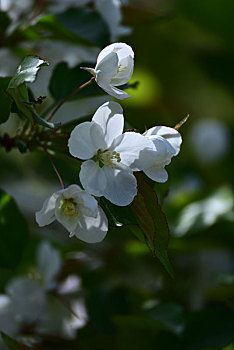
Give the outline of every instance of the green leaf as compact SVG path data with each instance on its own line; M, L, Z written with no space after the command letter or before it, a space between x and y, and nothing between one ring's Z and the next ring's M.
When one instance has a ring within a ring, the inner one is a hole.
M166 218L159 204L157 196L155 192L150 185L146 182L141 174L136 175L138 182L138 193L131 205L132 210L137 218L138 224L142 231L144 235L146 243L154 256L157 257L172 278L174 277L172 267L167 253L169 238L169 230Z
M83 63L73 68L68 67L67 63L62 62L57 65L54 70L49 84L49 90L54 100L58 102L67 96L78 87L87 81L91 78L90 74L85 71L80 69L80 68L91 64L89 63ZM103 94L103 90L99 88L96 83L92 83L77 93L73 98L91 96L99 95Z
M160 304L155 307L146 313L146 316L152 319L160 322L178 335L182 333L185 327L185 322L184 315L182 309L179 305L173 304Z
M11 78L0 77L0 104L1 108L0 115L0 123L4 123L8 118L10 114L11 110L12 100L8 94L7 95L6 90L11 79Z
M19 263L27 240L28 232L28 228L25 220L12 197L5 193L4 191L0 190L0 266L8 268L15 268Z
M33 118L36 122L38 124L51 129L55 129L59 127L62 124L60 123L54 123L48 122L44 119L37 115L37 114L34 110L33 113Z
M66 12L62 13L57 16L60 21L63 25L65 27L73 33L82 38L93 44L99 45L101 46L105 46L109 43L110 37L107 25L106 24L101 17L97 12L91 9L87 8L76 8L72 9L68 9Z
M6 12L0 11L0 34L3 35L3 34L8 27L10 25L11 21L10 17L8 16Z
M27 346L23 344L18 342L14 339L5 334L6 333L1 332L1 335L4 342L9 348L11 350L28 350L33 348Z
M48 62L47 62L36 56L26 56L18 67L13 77L9 83L8 89L15 89L19 87L22 84L26 82L31 82L31 83L35 81L37 74L41 66L48 65Z
M46 38L56 40L70 42L87 46L94 45L106 46L109 42L109 31L107 26L100 15L95 10L86 8L77 8L73 9L68 9L67 11L56 16L52 14L41 17L36 24L30 27L26 28L22 34L27 40L42 40Z

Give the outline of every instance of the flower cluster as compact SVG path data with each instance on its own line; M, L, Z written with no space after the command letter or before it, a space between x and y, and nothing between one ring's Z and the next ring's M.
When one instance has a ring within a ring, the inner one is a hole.
M91 120L78 124L71 133L68 143L69 151L71 155L83 161L79 175L80 182L84 190L77 185L72 185L53 194L46 200L41 211L36 213L36 220L40 227L49 224L56 219L70 232L70 237L74 236L88 243L100 242L105 236L108 230L107 218L94 197L104 197L112 203L118 206L128 206L133 200L137 193L137 182L134 175L134 171L143 171L148 177L157 182L167 182L168 175L164 167L171 162L172 157L179 153L182 140L178 131L172 128L163 126L155 126L141 134L137 132L123 132L124 126L123 108L116 102L110 100L98 108ZM134 63L134 54L131 47L123 43L114 43L103 49L98 56L95 69L91 68L83 68L91 73L100 87L109 94L119 99L124 99L131 96L116 87L127 83L132 76Z

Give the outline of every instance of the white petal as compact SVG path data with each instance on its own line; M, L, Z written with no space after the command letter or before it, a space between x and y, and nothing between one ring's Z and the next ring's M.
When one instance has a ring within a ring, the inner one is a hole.
M126 132L115 139L114 143L112 144L111 148L118 152L120 155L122 165L122 163L132 168L132 170L137 171L148 168L154 164L154 160L155 150L154 144L146 137L138 133L132 132Z
M129 95L124 91L117 88L111 85L106 85L104 86L105 85L101 86L103 90L109 94L110 95L116 98L121 100L131 97L131 95Z
M71 155L80 159L87 159L92 158L96 151L96 149L93 144L92 141L90 134L90 129L93 123L91 122L85 122L76 126L71 133L68 143L69 151Z
M167 171L163 168L152 167L144 171L144 173L151 179L157 182L162 183L166 182L168 178L168 176Z
M98 209L98 204L95 198L85 191L82 191L81 195L80 193L79 204L79 208L82 214L82 215L89 216L97 217Z
M81 187L75 184L73 184L69 186L63 190L60 191L60 195L61 193L64 198L74 198L78 196L79 197L81 192L82 192L84 191L80 188Z
M95 150L95 154L98 149L106 149L107 147L107 142L106 142L103 130L100 125L94 122L92 122L92 125L90 129L90 136L93 144L96 151Z
M115 168L107 167L103 167L106 176L107 182L104 193L103 192L104 197L114 204L120 206L125 206L131 203L137 193L137 182L130 168L129 168L121 164L115 166Z
M83 216L80 220L75 231L71 233L71 236L75 235L78 238L85 242L90 243L96 243L102 241L105 237L107 233L108 229L108 222L105 214L102 209L98 206L98 214L96 218L88 216Z
M37 250L37 264L42 275L44 280L45 286L47 290L54 285L54 280L61 268L62 262L61 257L59 251L51 246L49 242L45 241L43 241L39 246Z
M41 210L37 212L36 213L36 221L40 227L47 225L51 223L55 220L55 209L56 203L58 196L55 192L53 195L46 199Z
M134 63L133 57L131 56L127 56L129 57L126 57L119 62L117 74L111 79L110 83L114 86L118 86L126 84L130 79L133 73Z
M167 140L160 136L156 136L152 135L150 138L154 144L155 148L156 151L155 151L153 159L154 159L154 166L158 168L164 167L164 166L169 164L171 161L171 159L174 154L174 149Z
M143 134L146 136L155 135L160 136L167 140L173 148L174 150L174 155L176 155L178 154L180 150L180 146L182 142L182 139L180 133L176 130L172 128L163 126L157 126L148 130Z
M97 84L101 87L107 85L105 84L109 84L112 78L113 77L117 74L118 68L118 57L116 53L115 52L111 52L101 60L99 64L97 64L95 68L96 76L96 80Z
M124 123L123 110L121 106L117 103L113 101L109 101L100 106L93 116L92 121L99 124L102 128L104 133L105 140L107 144L107 148L109 146L116 137L122 134L123 130Z
M119 42L108 45L99 53L97 60L97 64L99 64L103 59L106 56L110 53L112 52L116 52L118 54L118 58L121 59L122 59L125 57L130 56L134 57L134 53L131 47L125 43Z
M100 168L97 162L91 161L93 160L88 160L81 165L81 168L79 176L82 185L87 192L96 196L102 196L105 188L106 186L106 177L103 170L105 168Z

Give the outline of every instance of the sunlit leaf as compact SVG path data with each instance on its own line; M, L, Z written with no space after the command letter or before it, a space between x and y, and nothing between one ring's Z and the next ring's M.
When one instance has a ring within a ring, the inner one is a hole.
M13 77L10 81L8 87L8 89L14 89L18 87L25 82L29 82L31 83L35 81L38 72L41 66L48 65L48 62L47 62L36 56L28 56L24 58L24 59L18 67Z

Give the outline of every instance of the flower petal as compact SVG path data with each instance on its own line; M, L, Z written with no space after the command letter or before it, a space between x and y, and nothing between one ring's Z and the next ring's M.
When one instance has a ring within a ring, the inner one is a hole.
M111 149L115 150L120 154L121 162L122 163L130 167L132 170L137 171L148 168L154 164L155 147L153 143L149 139L138 133L132 132L126 132L115 139L114 143L112 144Z
M126 84L130 79L133 73L134 65L134 61L132 56L129 56L124 58L120 61L119 62L117 74L111 79L110 83L114 86L118 86Z
M108 229L108 222L105 214L99 206L97 216L96 218L88 216L84 216L80 219L76 228L71 234L70 236L74 235L78 238L85 242L90 243L94 243L101 242L105 237L107 233Z
M109 101L100 106L93 116L92 121L93 121L101 126L103 130L106 143L107 143L107 147L109 146L116 137L122 134L123 130L124 123L123 110L121 106L117 103L113 101Z
M131 97L131 95L129 95L124 91L117 88L111 85L106 85L104 86L105 85L101 86L103 90L109 94L110 95L116 98L121 100Z
M80 159L87 159L92 158L96 151L96 149L93 144L92 141L90 134L90 129L93 123L91 122L83 122L75 127L71 133L68 143L69 151L71 155Z
M91 160L88 160L81 165L81 168L79 176L82 185L87 192L96 196L102 196L105 188L106 186L106 177L104 171L103 172L104 167L102 168L99 167L98 163Z
M131 203L137 193L137 182L130 168L121 164L119 164L114 168L104 166L103 169L105 173L107 181L105 189L103 195L107 199L114 204L120 206L125 206Z
M97 217L98 209L98 204L95 198L91 195L85 191L82 191L79 197L79 199L77 198L78 203L80 212L82 213L82 215L88 216Z
M168 178L168 176L167 171L163 168L152 167L146 170L143 170L146 175L151 179L157 182L162 183L166 182Z
M118 68L118 56L115 52L111 52L106 56L97 64L95 68L96 76L96 80L97 84L101 87L109 84L112 78L113 77L117 74Z
M175 157L179 152L180 150L180 146L182 142L182 139L180 133L176 130L172 128L163 126L157 126L147 130L144 134L145 136L149 136L153 135L160 136L167 140L173 148L174 150L173 154L174 154Z
M125 43L119 42L108 45L99 53L97 60L97 64L99 64L103 59L106 56L110 53L112 52L116 52L118 55L119 60L123 59L126 57L130 56L134 57L134 53L131 47Z
M36 221L40 227L47 225L51 223L55 220L55 210L56 202L58 197L57 193L54 193L53 195L46 199L41 210L37 212L36 213Z
M107 142L106 142L103 130L100 125L94 122L92 122L92 125L90 129L90 136L95 149L95 154L98 149L106 149L107 147Z

